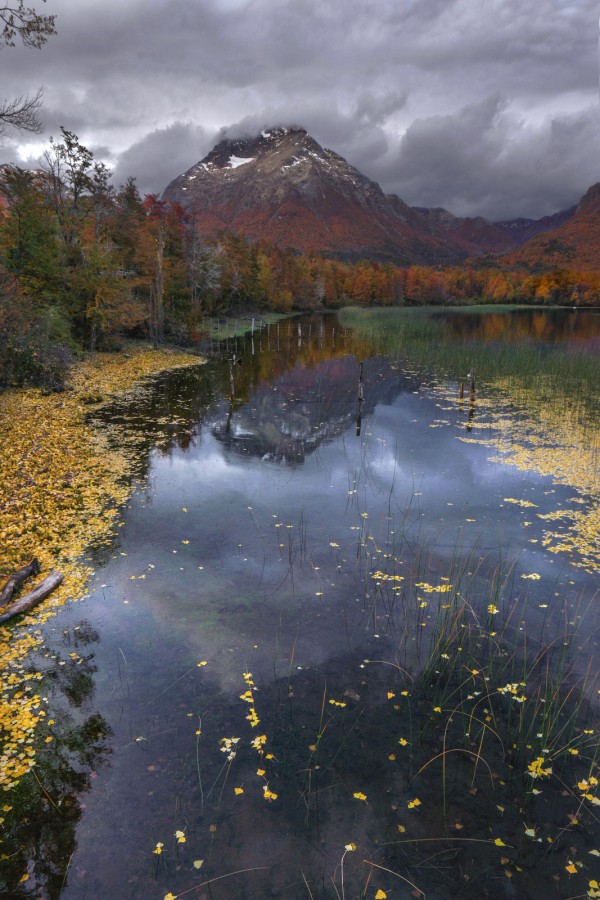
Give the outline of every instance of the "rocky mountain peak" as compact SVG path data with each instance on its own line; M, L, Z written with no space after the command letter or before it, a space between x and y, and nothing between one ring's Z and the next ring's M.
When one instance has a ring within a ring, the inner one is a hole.
M266 241L302 252L318 252L351 258L367 258L393 261L402 265L454 263L482 252L504 251L513 243L504 231L482 219L458 219L445 210L426 211L411 208L398 196L384 194L380 186L365 176L338 154L321 146L303 127L275 125L250 136L225 135L203 159L169 184L163 195L166 200L177 201L189 210L201 232L209 234L231 229L250 239Z
M237 137L225 137L199 162L173 183L179 182L181 178L193 181L200 175L221 176L234 175L235 179L256 178L258 174L289 178L297 183L299 174L303 179L313 168L328 168L330 174L335 174L335 169L352 169L356 177L363 178L344 159L333 152L322 147L303 128L278 126L262 130L257 136ZM289 171L299 166L301 170L293 173Z

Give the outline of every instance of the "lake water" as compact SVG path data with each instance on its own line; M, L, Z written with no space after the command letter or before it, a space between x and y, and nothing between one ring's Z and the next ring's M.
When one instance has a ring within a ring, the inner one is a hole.
M411 313L371 326L331 315L296 318L214 347L208 364L150 380L143 395L94 414L116 444L135 454L137 479L115 541L97 552L91 596L62 610L45 628L47 689L63 741L39 776L49 801L30 808L20 839L15 874L28 864L36 886L15 886L12 896L82 898L224 898L493 897L585 896L600 869L599 807L576 784L598 775L595 706L598 695L600 456L597 365L600 358L600 315L591 311L522 311L511 313Z

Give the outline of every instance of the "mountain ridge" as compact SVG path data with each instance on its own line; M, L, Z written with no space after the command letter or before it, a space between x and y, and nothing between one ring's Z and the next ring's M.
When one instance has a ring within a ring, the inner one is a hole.
M366 258L406 265L452 265L482 255L505 256L533 236L569 222L576 208L537 220L518 219L495 223L481 217L458 217L443 208L432 209L408 206L398 195L384 193L380 187L334 151L323 147L300 126L276 126L253 136L221 139L204 158L169 183L162 199L179 202L191 215L202 233L212 235L229 228L252 240L262 240L299 252L314 252L350 259Z

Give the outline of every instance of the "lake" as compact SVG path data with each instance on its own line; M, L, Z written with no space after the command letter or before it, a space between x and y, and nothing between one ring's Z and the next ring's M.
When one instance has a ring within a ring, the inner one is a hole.
M145 391L89 415L135 458L136 479L115 540L94 550L92 593L46 622L39 665L58 734L23 806L23 828L7 850L10 896L81 898L341 898L593 896L600 869L600 803L597 730L600 561L600 315L596 310L360 310L295 318L211 346L207 364L148 380ZM17 884L24 868L32 874L27 884Z

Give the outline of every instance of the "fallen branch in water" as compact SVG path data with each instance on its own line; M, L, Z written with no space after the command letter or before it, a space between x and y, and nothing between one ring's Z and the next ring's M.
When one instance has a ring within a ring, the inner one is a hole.
M16 601L4 612L0 612L0 624L16 616L28 611L47 597L60 585L63 580L63 574L57 570L51 570L45 579L31 591Z
M0 609L9 603L17 587L32 575L37 575L40 571L40 566L38 560L34 558L30 563L11 575L0 591Z

